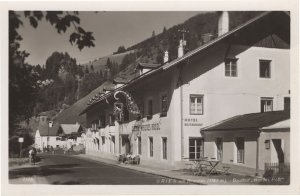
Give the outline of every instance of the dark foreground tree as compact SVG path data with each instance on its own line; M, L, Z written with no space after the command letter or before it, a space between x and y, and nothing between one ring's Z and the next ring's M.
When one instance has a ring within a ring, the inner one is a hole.
M20 50L20 46L19 41L23 40L17 30L23 25L23 22L19 15L14 11L10 11L9 14L9 136L12 136L18 128L18 122L30 118L33 111L39 89L37 82L40 76L38 72L34 71L32 66L25 63L25 59L30 55L25 51ZM73 31L70 35L69 42L75 45L81 50L85 47L94 47L94 38L91 31L89 32L80 27L80 20L78 12L72 12L50 11L45 12L37 11L25 11L24 14L26 19L28 19L31 25L35 28L37 28L40 21L44 19L52 25L56 29L58 33L65 33L68 28L73 27Z

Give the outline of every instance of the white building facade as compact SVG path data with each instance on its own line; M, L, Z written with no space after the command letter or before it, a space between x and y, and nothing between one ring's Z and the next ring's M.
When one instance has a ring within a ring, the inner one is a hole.
M215 146L205 142L200 130L205 127L219 122L225 119L241 114L282 110L287 107L290 99L290 62L289 37L283 36L281 30L276 25L280 22L289 21L289 15L283 12L265 13L233 30L226 33L198 48L174 60L152 69L111 92L104 95L100 101L86 108L87 118L87 124L91 127L90 142L87 146L87 152L116 159L117 155L130 153L141 157L141 164L157 164L168 167L170 166L181 167L186 160L210 155L215 150ZM118 122L113 115L114 102L113 93L119 90L129 92L135 100L141 111L142 117L138 118L127 111L122 121ZM275 27L271 31L266 28L267 24ZM255 36L251 32L258 32Z

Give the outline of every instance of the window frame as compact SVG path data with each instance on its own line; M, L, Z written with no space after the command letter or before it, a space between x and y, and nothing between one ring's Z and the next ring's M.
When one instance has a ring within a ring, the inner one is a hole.
M188 146L189 147L188 150L189 148L188 155L190 160L192 160L191 155L191 153L195 154L194 155L194 159L198 159L197 157L197 153L199 153L199 157L199 158L203 158L204 156L204 138L202 137L189 137ZM200 140L199 152L197 150L197 140ZM195 150L196 151L192 152L190 150L193 146L195 149ZM191 140L194 140L194 144L192 147L191 144Z
M115 117L111 112L109 115L109 126L115 126L114 121L115 123Z
M149 149L148 153L150 154L148 154L150 158L153 158L154 156L154 149L153 151L154 145L154 141L153 136L149 136L148 138L149 146L148 144L149 148Z
M168 145L167 141L168 143L167 137L162 137L162 158L163 160L167 160L168 157L167 152L168 154L168 150L167 143ZM165 140L165 144L164 142Z
M224 63L224 74L226 78L237 78L239 76L238 67L238 58L225 58ZM233 64L234 61L235 63L235 75L231 74L233 73L233 68L232 70ZM229 60L229 69L230 70L226 69L228 64L227 63ZM226 75L226 72L229 71L229 75Z
M137 153L138 155L142 155L142 143L141 136L138 136L137 139Z
M189 111L190 115L204 115L204 95L202 94L190 94L189 99ZM201 97L202 101L201 104L202 102L201 106L202 104L202 112L200 113L192 113L191 106L192 103L191 98L194 97L199 97L197 98Z
M159 99L160 103L160 117L164 117L167 116L168 108L168 102L169 104L168 95L166 92L164 92L160 94L160 101ZM163 111L163 97L166 97L165 103L166 105L166 111Z
M151 97L146 100L146 105L147 109L146 107L147 111L146 109L147 114L146 115L147 119L152 119L153 113L153 98ZM149 103L151 100L151 115L150 113L150 109L149 111L150 106L149 108Z
M264 111L266 110L262 111L262 102L265 101L271 101L272 105L271 103L271 111L274 111L274 98L272 97L260 97L260 111L261 113L266 112L271 112L269 111Z
M272 77L272 65L271 67L272 63L272 60L264 59L259 59L259 78L264 79L271 79ZM262 71L261 73L261 67L262 63L261 65L262 62L268 62L269 64L268 63L269 69L269 75L268 77L264 76L261 75Z

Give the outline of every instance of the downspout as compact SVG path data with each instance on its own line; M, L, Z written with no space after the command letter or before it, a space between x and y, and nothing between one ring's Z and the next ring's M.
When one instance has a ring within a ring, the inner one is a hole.
M182 74L181 76L182 71L182 67L181 67L179 75L180 79L179 78L180 82L180 117L181 133L181 160L183 159L184 155L184 141L183 126L183 121L182 123L183 119L183 96L182 81Z
M261 130L259 129L257 132L257 139L256 144L257 142L256 153L256 171L255 176L258 176L259 174L259 138Z
M183 65L178 69L179 71L179 76L177 84L178 87L179 85L180 97L180 124L181 132L180 130L181 136L181 160L183 159L184 155L184 136L183 131L184 127L183 126L183 121L182 123L183 119L183 90L182 83L183 85L182 79L182 75Z

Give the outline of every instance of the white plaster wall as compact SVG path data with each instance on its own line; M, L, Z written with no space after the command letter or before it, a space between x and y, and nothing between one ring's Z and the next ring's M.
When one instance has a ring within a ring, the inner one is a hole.
M260 97L273 97L273 110L283 110L283 98L289 95L290 85L289 50L282 49L264 48L255 47L247 48L244 46L232 46L229 55L238 58L238 77L225 77L225 66L223 61L225 53L226 46L212 49L205 57L200 58L186 66L183 73L185 84L183 85L184 105L183 118L196 118L198 123L203 124L200 126L188 127L184 126L184 152L184 156L188 156L188 137L201 136L200 129L204 127L218 122L233 116L247 113L260 112ZM189 104L190 94L200 94L204 95L204 115L190 115ZM259 59L263 59L272 60L271 65L271 79L265 79L259 78ZM213 64L215 67L210 69Z

